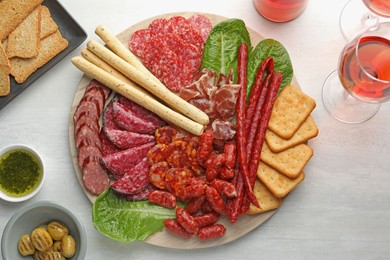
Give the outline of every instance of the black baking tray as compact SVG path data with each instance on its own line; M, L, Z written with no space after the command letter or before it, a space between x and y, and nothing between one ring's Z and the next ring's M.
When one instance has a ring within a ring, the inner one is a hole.
M53 67L57 63L69 54L81 44L87 38L87 34L84 30L59 2L55 0L45 0L42 4L46 6L50 11L52 17L57 24L61 33L63 37L67 39L69 43L67 48L53 58L43 66L29 76L29 78L21 84L16 83L13 77L11 75L10 84L10 91L9 95L0 98L0 110L4 107L16 97L23 92L26 88L32 84L40 77Z

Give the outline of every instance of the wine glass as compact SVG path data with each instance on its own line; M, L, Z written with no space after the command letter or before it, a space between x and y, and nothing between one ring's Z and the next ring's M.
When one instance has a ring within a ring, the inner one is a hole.
M363 32L347 43L340 55L339 59L338 70L330 74L323 85L322 96L323 102L327 111L334 117L340 121L348 123L360 123L369 119L378 111L380 104L390 99L390 22L383 22L368 28Z
M344 37L347 41L351 40L356 34L360 33L367 28L376 24L380 22L385 22L390 21L390 0L350 0L344 7L341 13L339 22L341 31Z

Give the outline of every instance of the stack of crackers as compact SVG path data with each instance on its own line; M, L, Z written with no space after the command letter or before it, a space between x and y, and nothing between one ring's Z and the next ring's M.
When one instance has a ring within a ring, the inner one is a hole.
M306 142L318 135L318 129L313 119L310 114L314 109L316 105L315 100L310 97L294 86L290 85L284 88L276 99L266 133L261 155L261 161L257 173L257 178L254 189L255 194L261 206L261 210L252 204L247 214L254 214L278 208L281 204L283 198L304 180L305 175L303 170L313 155L313 150Z
M21 84L34 72L45 64L68 46L68 42L61 34L56 23L52 18L49 10L46 6L42 5L43 0L0 0L0 82L0 96L4 96L10 94L10 83L9 76L12 75L17 83Z

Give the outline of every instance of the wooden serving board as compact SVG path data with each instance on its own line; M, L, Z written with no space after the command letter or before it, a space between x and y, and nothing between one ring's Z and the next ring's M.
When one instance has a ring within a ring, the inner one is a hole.
M239 220L233 224L231 224L226 216L222 216L218 222L222 224L227 228L225 235L221 238L208 241L202 241L195 237L187 240L171 234L166 231L158 232L148 238L144 242L158 246L170 248L185 249L205 248L218 246L235 240L243 236L258 227L271 217L278 210L274 210L263 213L254 215L248 215L244 214L240 216ZM73 115L78 105L84 94L85 90L91 79L85 75L81 79L74 97L69 117L69 138L70 150L75 171L78 180L86 195L92 203L96 200L96 196L91 195L84 187L82 179L82 174L78 165L77 152L74 136L74 128ZM132 33L139 29L146 28L154 20L158 18L165 18L177 15L179 15L187 18L195 13L190 12L182 12L178 13L173 13L165 14L150 18L134 25L126 29L117 36L120 41L126 46ZM254 46L261 40L265 38L255 31L249 28L247 28L250 34L252 46ZM212 14L204 14L211 20L214 25L228 18ZM300 87L294 76L292 84L295 86Z

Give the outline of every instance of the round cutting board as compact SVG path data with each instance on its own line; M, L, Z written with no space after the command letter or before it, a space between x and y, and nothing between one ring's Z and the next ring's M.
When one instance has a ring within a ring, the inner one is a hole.
M235 240L243 236L256 228L262 224L274 214L277 210L274 210L263 213L254 215L248 215L244 214L232 225L226 217L227 216L222 216L218 222L222 224L228 229L222 238L206 241L202 241L195 237L185 240L166 231L158 232L147 238L144 242L162 247L184 249L190 249L212 247L224 244ZM69 117L69 140L71 155L77 178L86 195L92 203L95 201L96 197L92 195L84 188L81 171L78 165L77 157L77 153L74 136L74 130L73 115L78 105L84 94L85 90L91 79L85 75L80 80L79 85L75 94ZM134 25L126 29L117 36L120 41L126 46L132 33L139 29L146 28L154 20L158 18L166 18L177 15L187 18L195 13L189 12L181 12L179 13L173 13L165 14L150 18ZM250 34L252 46L255 46L261 40L265 38L255 31L249 28L247 28ZM226 19L226 17L210 14L204 14L211 20L214 25ZM292 84L299 87L298 83L294 77Z

